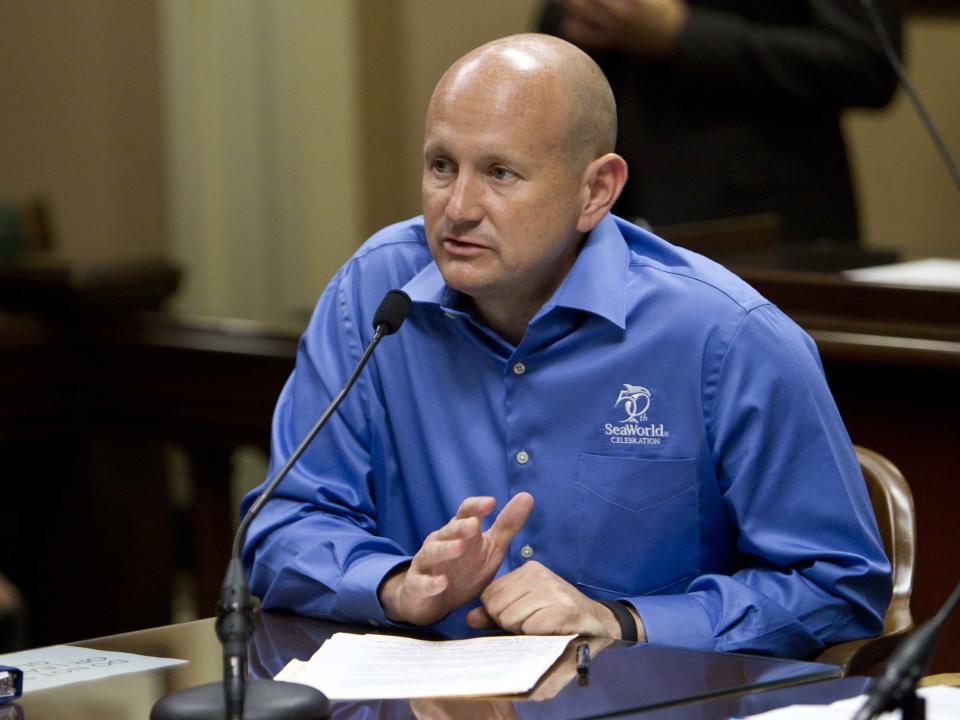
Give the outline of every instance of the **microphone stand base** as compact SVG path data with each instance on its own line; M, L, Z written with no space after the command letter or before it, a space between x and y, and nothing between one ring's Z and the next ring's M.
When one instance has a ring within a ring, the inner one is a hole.
M243 720L322 720L330 716L330 704L326 696L314 688L305 685L261 679L247 679L245 687ZM223 682L215 682L178 691L162 698L154 705L149 720L225 720L226 714Z

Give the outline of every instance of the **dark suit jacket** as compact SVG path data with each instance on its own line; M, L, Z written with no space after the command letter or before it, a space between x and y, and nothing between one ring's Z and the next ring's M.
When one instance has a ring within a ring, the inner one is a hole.
M618 103L619 134L618 149L630 166L630 180L615 211L626 217L641 217L654 226L764 212L779 214L787 241L824 239L857 241L856 209L846 151L839 123L840 111L851 106L880 107L888 102L896 87L896 77L883 54L866 13L858 0L689 0L689 21L669 58L648 60L619 53L593 54L612 84ZM877 0L889 35L900 49L901 13L898 1ZM541 23L542 30L560 35L561 10L548 4Z

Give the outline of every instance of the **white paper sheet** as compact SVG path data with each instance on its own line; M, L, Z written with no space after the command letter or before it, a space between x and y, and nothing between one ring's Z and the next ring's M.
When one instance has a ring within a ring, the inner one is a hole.
M82 681L94 680L120 674L154 669L188 662L184 660L145 656L127 653L97 650L65 645L58 645L13 653L0 655L0 665L14 666L23 671L23 692L27 693Z
M755 715L749 716L748 720L850 720L866 700L866 695L841 700L829 705L796 705L778 709ZM918 693L926 700L926 720L957 720L960 716L960 688L937 686L919 689ZM895 713L885 713L880 716L880 720L899 720L902 715L899 711Z
M849 279L858 281L888 284L898 284L923 287L960 288L960 260L931 258L927 259L851 270L842 273Z
M372 634L337 633L324 643L308 662L293 660L274 679L312 685L333 700L350 700L516 694L528 691L560 656L571 639L577 636L513 636L483 637L457 641L426 641Z

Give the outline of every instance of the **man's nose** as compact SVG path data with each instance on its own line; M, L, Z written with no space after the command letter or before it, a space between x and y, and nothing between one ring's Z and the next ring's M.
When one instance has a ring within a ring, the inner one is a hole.
M479 182L469 174L461 173L457 178L452 188L446 207L446 214L449 221L453 224L461 224L467 222L477 222L482 219L482 211L480 201L480 196L482 189Z

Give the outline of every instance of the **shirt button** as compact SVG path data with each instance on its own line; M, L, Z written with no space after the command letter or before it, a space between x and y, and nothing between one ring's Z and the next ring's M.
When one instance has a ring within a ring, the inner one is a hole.
M521 556L525 559L530 559L534 554L533 548L529 545L524 545L520 551Z
M529 454L525 451L520 451L516 454L515 458L518 463L522 465L527 463L529 460Z
M524 363L518 361L513 367L513 372L517 375L522 375L526 369Z

